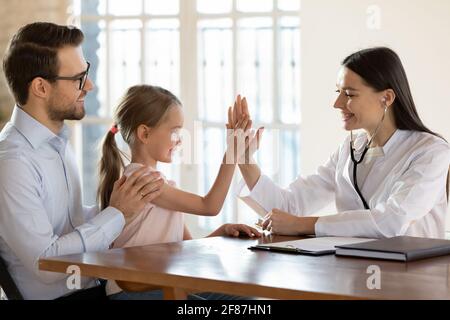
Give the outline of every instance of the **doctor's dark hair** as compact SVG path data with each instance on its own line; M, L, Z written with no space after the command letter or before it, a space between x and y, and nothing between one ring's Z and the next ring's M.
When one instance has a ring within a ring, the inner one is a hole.
M398 55L391 49L384 47L376 47L362 50L354 53L350 55L343 60L342 65L359 75L367 84L378 92L388 89L392 89L395 93L396 97L393 106L394 119L397 127L402 130L409 130L425 132L442 138L440 135L432 131L425 126L419 116L414 102L406 74L400 59Z
M23 26L12 38L3 60L3 69L8 84L17 104L22 106L27 103L29 95L28 90L33 79L37 77L42 77L49 79L58 75L59 65L57 54L58 50L66 46L78 47L83 42L84 38L83 32L79 29L75 27L59 25L47 22L37 22Z
M133 145L135 141L136 132L139 126L143 124L154 129L164 122L169 110L174 106L180 106L182 105L179 99L169 91L160 87L147 85L138 85L129 88L125 95L124 95L115 111L114 120L114 126L112 130L108 131L101 145L101 158L99 164L99 185L97 195L100 206L102 210L108 206L114 183L119 179L125 166L123 158L127 158L126 154L119 149L115 139L115 133L120 132L123 139L129 146Z

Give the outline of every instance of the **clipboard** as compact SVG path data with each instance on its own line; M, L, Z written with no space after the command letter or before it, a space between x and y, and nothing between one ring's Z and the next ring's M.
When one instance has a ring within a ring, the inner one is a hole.
M251 250L263 250L267 251L287 253L307 255L318 256L330 254L334 254L337 246L353 244L365 242L373 240L374 239L360 238L338 237L315 237L313 238L296 240L255 245L247 248Z

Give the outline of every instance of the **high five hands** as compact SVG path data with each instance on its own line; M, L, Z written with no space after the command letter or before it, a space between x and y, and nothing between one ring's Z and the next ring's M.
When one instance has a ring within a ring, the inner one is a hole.
M233 107L230 106L228 110L228 123L226 124L227 132L227 142L226 163L230 164L234 163L241 164L247 164L254 163L252 156L258 150L264 127L261 127L257 130L252 129L252 121L248 110L248 106L245 96L242 100L240 95L238 95Z

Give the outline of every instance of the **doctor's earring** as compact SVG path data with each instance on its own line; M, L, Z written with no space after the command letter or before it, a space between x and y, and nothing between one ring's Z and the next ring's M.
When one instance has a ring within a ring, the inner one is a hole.
M388 107L387 102L386 104L386 99L383 99L384 113L385 115L387 113Z
M385 97L384 96L381 100L383 108L384 108L384 112L386 113L388 107L387 102L387 98Z

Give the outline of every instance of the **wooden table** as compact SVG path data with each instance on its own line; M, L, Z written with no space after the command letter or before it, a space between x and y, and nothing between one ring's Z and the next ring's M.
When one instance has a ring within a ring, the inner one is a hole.
M257 240L216 237L166 244L161 244L91 253L70 255L40 260L39 265L41 270L65 273L70 264L80 266L82 275L87 276L157 285L164 288L165 299L185 298L186 290L224 293L243 296L253 296L280 299L450 299L450 255L408 263L357 258L339 257L332 255L316 257L310 256L247 250L249 246L259 243L275 242L296 239L291 237L270 236ZM366 272L370 265L377 265L381 270L381 289L368 289L367 280L371 275Z

